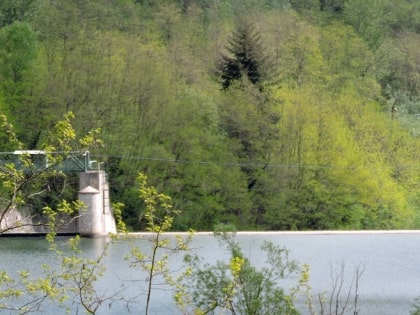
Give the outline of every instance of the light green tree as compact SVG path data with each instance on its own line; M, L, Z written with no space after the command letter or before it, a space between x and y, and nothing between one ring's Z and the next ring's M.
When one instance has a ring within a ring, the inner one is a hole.
M169 257L175 253L187 250L190 241L193 235L192 230L185 238L181 235L175 235L175 244L171 244L171 238L163 235L170 230L175 217L180 214L180 211L173 208L172 200L169 196L157 192L156 188L147 185L147 177L141 173L138 175L139 195L144 202L145 210L139 213L139 220L146 220L146 232L149 232L144 237L148 245L146 250L137 243L132 243L130 249L130 253L126 258L134 268L138 267L146 273L146 280L147 284L146 295L146 301L144 310L145 314L149 314L153 290L156 280L160 278L165 280L168 285L177 286L177 281L171 271L169 264Z
M189 271L181 280L182 284L175 295L177 304L184 314L215 314L227 312L231 314L299 314L294 305L295 290L291 290L293 294L287 294L280 284L283 278L300 274L300 269L295 261L289 259L287 250L275 246L268 242L264 243L261 248L266 254L267 260L265 266L259 269L253 266L252 261L244 255L235 238L234 232L225 229L226 226L220 225L216 230L215 234L229 250L229 262L218 261L214 264L204 263L198 257L187 255L185 259L190 266Z

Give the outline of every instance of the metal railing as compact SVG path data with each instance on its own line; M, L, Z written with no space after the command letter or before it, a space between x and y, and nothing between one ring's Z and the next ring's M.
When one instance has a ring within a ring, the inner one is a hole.
M61 171L66 173L75 172L85 172L98 169L98 162L90 160L89 151L52 152L47 152L39 150L18 150L20 151L8 152L0 152L0 171L6 170L8 166L13 165L16 169L24 172L25 173L35 173L47 170L52 170Z

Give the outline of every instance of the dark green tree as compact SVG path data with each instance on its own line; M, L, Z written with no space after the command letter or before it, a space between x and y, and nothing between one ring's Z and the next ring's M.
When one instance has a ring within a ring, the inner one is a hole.
M342 0L319 0L320 8L321 11L329 11L339 13L342 11L344 5L344 1Z
M222 55L221 60L218 66L218 71L222 81L223 90L229 88L233 81L246 77L251 83L255 85L259 84L267 77L270 66L269 58L265 52L260 35L250 23L240 22L236 30L233 34L229 42L227 49L227 53Z
M0 3L0 27L11 24L16 21L24 21L29 14L35 1L33 0L2 0Z
M264 179L267 174L266 168L270 160L274 145L278 135L276 125L280 119L274 104L270 102L270 97L263 89L263 85L267 80L274 67L269 56L266 52L259 34L251 24L246 22L240 22L229 43L226 54L222 55L221 61L219 65L219 73L222 80L222 86L225 98L219 109L221 129L231 143L232 152L240 165L245 181L241 183L252 201L251 211L253 224L259 224L261 215L265 212L264 191Z
M30 105L34 99L34 93L33 86L37 84L37 75L35 69L38 52L38 41L36 35L29 23L14 21L16 22L0 28L0 93L4 98L4 103L2 110L10 117L10 121L16 126L16 131L21 140L25 142L27 148L33 148L40 131L47 126L43 122L43 116L38 114L43 110Z
M31 61L36 57L37 51L37 41L35 33L32 30L29 24L21 22L14 22L13 24L3 27L0 31L0 67L1 65L0 77L2 82L12 81L14 84L22 80L23 73L29 66Z

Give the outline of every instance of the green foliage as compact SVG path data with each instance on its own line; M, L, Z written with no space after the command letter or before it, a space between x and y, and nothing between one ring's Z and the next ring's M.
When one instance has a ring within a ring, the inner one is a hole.
M184 313L205 314L217 312L229 312L233 314L299 314L293 304L295 296L286 294L280 284L281 280L300 272L299 268L294 261L289 260L287 250L279 248L268 242L264 243L261 248L267 254L266 267L259 269L255 268L250 260L244 256L240 247L231 232L222 232L217 234L227 247L230 253L230 262L223 262L219 261L214 264L204 263L198 257L186 256L186 261L190 266L190 272L182 280L182 291L178 290L176 296L183 296L182 300L176 300L178 305Z
M217 224L214 228L214 232L215 234L230 233L234 233L237 231L236 227L232 224Z
M3 152L9 152L13 150L18 150L22 149L22 145L15 134L13 125L9 122L6 115L4 115L1 111L0 120L1 118L1 122L2 138L3 136L1 144Z
M29 65L37 55L37 39L29 24L22 22L15 22L12 24L4 27L0 29L0 62L2 85L5 86L8 93L10 87L6 85L9 81L13 82L15 84L23 80L23 72L28 69Z
M186 238L179 236L176 237L176 244L171 244L170 238L164 236L164 233L170 230L174 219L181 212L173 209L172 201L169 196L157 192L156 188L147 184L147 176L141 173L137 177L139 197L143 200L145 207L144 211L139 214L140 219L146 220L146 231L151 234L145 237L150 246L147 248L148 252L133 243L130 249L130 253L127 257L133 267L139 266L147 275L147 286L146 295L145 314L149 314L153 287L157 278L162 277L169 285L176 286L177 281L172 274L169 265L169 256L179 251L184 251L188 249L188 245L192 237L192 230Z
M0 311L8 311L13 314L41 313L46 305L57 306L66 313L83 311L87 314L96 314L100 307L106 302L110 308L115 300L120 299L118 288L109 296L103 293L94 286L106 270L103 261L106 256L110 243L105 244L102 252L96 257L87 257L82 252L78 235L67 242L56 242L54 233L49 233L47 238L51 255L55 255L56 265L42 265L36 275L23 270L16 276L10 277L5 270L0 272L0 286L2 290L0 297ZM66 206L67 211L78 211L73 208Z
M243 78L247 78L253 85L260 85L263 80L267 77L270 70L270 62L268 57L265 52L259 35L251 24L247 23L241 22L232 36L227 49L228 54L222 55L219 67L219 71L222 82L223 89L229 88L233 81Z
M33 113L31 106L26 106L31 97L28 93L33 82L34 75L35 61L38 54L38 39L31 25L25 22L17 21L0 29L0 92L4 100L4 106L2 106L1 111L6 114L16 127L16 131L23 142L29 139L33 140L40 131L38 129L42 124L44 118L40 118L37 124L34 125L31 116ZM32 149L35 146L27 146Z
M419 315L420 313L420 305L419 307L418 302L420 298L418 298L417 297L416 302L417 303L413 304L412 309L410 313L410 315Z
M61 263L61 267L59 271L49 270L49 276L57 282L53 288L60 291L53 295L49 294L49 298L54 299L63 304L70 302L74 305L78 305L77 309L81 309L87 314L96 314L104 302L108 302L110 308L119 291L113 292L110 296L102 295L95 286L96 282L102 277L105 271L105 266L103 261L107 254L110 243L105 244L102 252L96 257L91 258L85 257L80 248L80 236L69 239L68 245L72 254L63 254L62 249L56 247L56 244L52 241L53 246L56 250L57 258Z
M74 220L85 207L80 201L67 201L61 197L59 203L53 206L46 204L43 209L43 218L38 222L32 222L32 212L28 218L22 216L22 220L16 220L10 224L7 216L13 211L18 211L29 205L33 196L41 197L47 195L47 191L42 189L42 185L55 177L64 175L54 169L55 165L63 161L73 149L88 149L101 142L96 139L94 131L79 139L70 121L73 116L71 112L56 124L54 130L50 132L47 141L42 145L51 167L39 167L30 154L23 151L21 155L17 155L10 162L3 158L0 167L0 178L2 198L0 210L0 235L27 226L43 226L47 232L46 240L48 241L50 250L56 257L58 266L51 266L43 265L36 276L32 275L25 271L21 271L15 278L7 274L7 271L0 271L0 283L2 294L0 294L0 309L18 314L23 314L40 311L45 302L56 304L66 310L70 302L73 309L81 309L90 314L95 314L104 301L112 301L116 295L109 297L100 295L93 285L105 271L101 260L106 256L107 245L101 254L93 259L84 257L80 249L78 236L69 240L70 255L64 255L63 243L56 243L56 236L58 228ZM2 126L6 131L9 141L16 150L23 148L6 116L1 114Z
M413 227L418 210L418 150L416 106L419 94L418 73L418 1L382 1L362 2L358 0L222 1L53 1L3 1L0 6L1 19L7 19L0 31L3 44L0 49L2 97L1 109L8 117L25 149L41 148L54 124L64 114L72 110L79 119L73 120L74 130L85 135L94 125L100 127L106 144L105 154L100 157L108 168L112 201L124 203L121 214L129 230L143 230L146 224L138 221L138 194L135 184L138 172L147 174L156 188L172 196L174 205L184 211L172 221L172 230L210 230L217 224L234 224L238 230L249 229L382 228ZM14 150L5 133L0 133L0 143L5 150ZM9 55L7 46L16 53Z
M320 2L324 0L290 0L290 3L293 9L299 12L303 12L311 10L315 11L319 9L320 9Z
M69 207L66 201L62 201L63 195L57 198L56 203L52 202L45 204L47 200L54 200L49 193L48 185L53 181L57 184L66 178L63 173L54 169L54 166L61 163L68 155L73 150L87 150L101 144L101 141L96 139L93 132L80 139L77 138L76 133L71 124L70 120L74 115L69 112L62 121L57 122L54 129L50 132L47 141L41 146L46 156L43 158L48 159L48 166L38 165L29 152L25 151L23 145L19 140L12 125L8 121L6 115L1 115L2 125L6 132L9 145L15 150L20 150L22 154L5 153L2 157L0 167L0 179L2 198L0 205L0 234L20 227L24 224L30 226L34 224L19 220L8 226L7 217L11 212L23 207L30 208L35 205L41 203L48 215L49 220L47 224L53 231L53 227L57 224L55 217L61 215L73 215L68 211ZM35 213L30 213L28 219ZM79 209L80 205L75 204ZM53 206L58 206L52 210ZM64 181L63 186L66 186ZM56 189L61 188L57 186Z
M114 218L116 222L117 228L117 232L120 233L125 233L127 232L127 228L125 222L123 221L122 214L122 210L124 206L122 203L114 203L112 206Z
M16 21L20 21L21 22L25 20L30 13L33 7L35 0L3 0L0 5L0 28L6 25L11 24Z
M368 3L364 1L356 0L349 0L345 2L344 11L344 18L349 24L353 26L358 33L364 38L373 49L377 49L389 30L389 26L395 18L393 15L396 12L392 9L393 1L383 0L373 0Z
M396 98L398 94L402 95L407 94L407 96L415 98L420 94L419 77L418 71L414 69L418 67L420 60L418 52L419 48L419 35L412 33L403 33L399 37L387 39L379 49L377 53L378 73L378 78L384 88L384 94L386 93L389 98Z
M346 0L319 0L319 6L321 11L324 11L336 13L340 13L343 9L345 1Z

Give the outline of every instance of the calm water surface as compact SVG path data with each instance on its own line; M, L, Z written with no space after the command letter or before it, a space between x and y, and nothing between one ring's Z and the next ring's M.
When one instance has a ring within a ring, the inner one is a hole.
M408 314L416 297L420 295L420 233L373 233L243 233L237 235L237 239L241 245L244 252L256 266L264 264L264 256L259 248L263 241L267 240L290 250L290 257L302 264L310 264L311 284L314 294L331 289L331 273L338 272L343 264L346 278L351 280L355 266L364 267L364 272L360 280L360 314L377 315L388 315ZM98 282L98 292L108 296L120 288L124 284L122 295L127 298L133 298L136 300L128 311L123 304L114 303L111 308L104 305L97 314L143 314L145 299L143 294L145 287L145 279L141 272L130 267L124 259L129 247L126 242L119 242L111 245L109 256L106 259L107 270L105 276ZM35 274L39 272L41 264L46 263L53 265L57 263L48 249L48 244L41 238L0 238L0 270L5 270L12 274L20 270L28 270ZM211 234L200 234L195 236L191 246L196 253L210 263L220 260L226 261L228 253ZM172 294L166 290L158 290L153 293L152 314L165 315L180 314L172 302ZM90 257L99 255L107 239L82 239L83 252ZM51 306L43 309L39 314L54 315L60 314L60 311ZM175 270L182 265L182 254L172 259L172 266ZM286 288L296 283L296 278L283 282ZM135 240L141 244L145 240ZM302 315L307 313L302 307ZM63 237L59 242L66 242ZM77 313L74 307L73 314Z

